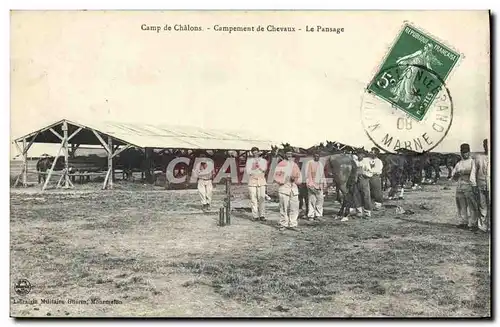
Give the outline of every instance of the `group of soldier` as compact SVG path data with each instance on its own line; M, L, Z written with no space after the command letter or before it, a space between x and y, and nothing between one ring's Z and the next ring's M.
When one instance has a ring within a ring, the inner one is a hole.
M306 163L303 176L291 150L286 150L284 159L279 162L276 168L272 180L278 185L279 207L280 211L279 230L287 229L298 230L298 221L301 204L305 202L305 215L307 220L320 220L323 215L323 205L328 186L324 175L325 169L318 153L313 153L313 159ZM456 194L456 201L458 216L460 220L458 227L467 229L489 231L489 181L487 140L484 140L485 153L471 158L469 144L462 144L460 150L462 159L454 168L452 173L453 177L458 183ZM356 180L350 186L349 192L352 197L352 205L357 217L370 218L373 210L381 210L383 201L382 183L381 178L384 163L378 158L379 149L375 147L366 156L363 150L353 155L353 159L356 165ZM268 161L262 157L258 148L254 147L251 151L252 156L247 159L245 170L248 177L248 189L253 219L257 221L266 221L266 209L265 205L267 194L266 172L268 171ZM207 209L210 205L212 194L211 174L201 172L198 177L198 189L201 197L203 208ZM346 215L341 221L350 220ZM197 169L202 170L206 167L202 165Z

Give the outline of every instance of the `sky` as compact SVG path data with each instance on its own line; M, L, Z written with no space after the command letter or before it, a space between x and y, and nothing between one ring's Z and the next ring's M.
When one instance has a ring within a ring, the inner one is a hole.
M420 26L464 54L464 58L448 79L447 85L453 97L454 111L453 123L447 136L435 151L456 152L462 142L470 142L472 151L481 151L482 140L489 136L489 24L487 11L435 12L356 11L322 12L111 12L32 12L11 12L11 140L64 118L189 125L200 127L240 129L251 131L277 143L286 142L299 146L308 147L327 140L368 147L373 145L364 132L361 122L361 98L365 89L406 19ZM306 25L345 28L343 33L240 33L214 32L214 26L293 26L304 29ZM179 24L204 27L202 32L161 32L141 30L141 24L165 26ZM32 152L55 152L54 147L35 145ZM18 153L11 146L11 157Z

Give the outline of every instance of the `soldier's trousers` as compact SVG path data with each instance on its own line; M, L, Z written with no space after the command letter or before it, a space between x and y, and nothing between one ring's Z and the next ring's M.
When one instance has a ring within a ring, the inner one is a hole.
M363 208L367 211L371 211L371 203L370 182L370 178L364 176L360 176L358 181L358 185L361 197L362 203Z
M490 211L490 204L489 191L486 185L484 186L479 186L478 189L477 199L478 207L478 213L477 211L479 221L478 224L481 229L486 231L490 229L490 218L491 220Z
M199 179L198 182L198 190L201 200L202 205L209 205L211 204L213 188L212 180L205 180Z
M382 189L381 177L378 175L376 175L371 177L369 181L370 187L370 192L372 199L373 197L374 202L382 204L383 200L383 196Z
M458 185L456 192L456 201L458 216L461 224L466 224L470 227L478 227L478 219L477 215L478 209L477 203L476 196L471 185Z
M262 217L265 217L265 204L266 186L264 185L262 186L250 186L248 187L250 196L251 203L252 215L254 219Z
M298 225L299 204L298 195L279 193L280 218L279 224L284 227L297 227Z

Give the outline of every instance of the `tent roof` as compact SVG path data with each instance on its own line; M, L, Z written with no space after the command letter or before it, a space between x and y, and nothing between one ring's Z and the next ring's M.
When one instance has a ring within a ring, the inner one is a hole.
M199 149L230 150L247 150L255 146L262 150L270 150L273 142L256 136L242 130L235 131L215 129L210 129L188 126L176 126L119 122L109 121L81 123L64 119L55 123L16 139L15 141L21 141L26 137L26 142L41 143L61 143L61 140L49 129L52 129L61 135L63 134L62 127L65 121L68 125L68 135L70 136L81 127L81 130L71 139L71 143L86 145L101 145L93 130L97 132L102 136L112 136L114 145L124 145L129 144L140 148Z

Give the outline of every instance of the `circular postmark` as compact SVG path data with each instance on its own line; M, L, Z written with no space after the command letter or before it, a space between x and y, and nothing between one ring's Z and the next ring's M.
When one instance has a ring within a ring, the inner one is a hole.
M26 279L18 279L14 285L14 291L19 295L26 295L31 292L32 287L31 283Z
M375 77L373 82L374 88L365 90L362 98L361 111L362 123L366 134L376 146L388 152L394 153L399 149L405 149L417 152L429 152L442 142L446 136L451 126L453 118L453 104L451 95L442 78L432 70L425 66L417 65L395 65L383 70Z

